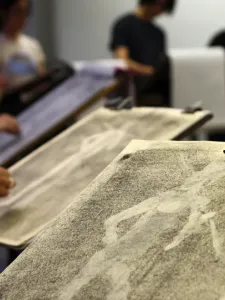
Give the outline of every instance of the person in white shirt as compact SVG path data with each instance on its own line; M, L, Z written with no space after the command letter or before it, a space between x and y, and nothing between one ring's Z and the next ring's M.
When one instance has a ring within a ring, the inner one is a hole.
M1 24L0 45L0 77L7 81L8 86L17 86L41 74L45 71L45 56L40 43L36 40L22 33L27 20L31 11L31 2L28 0L0 0L0 20Z

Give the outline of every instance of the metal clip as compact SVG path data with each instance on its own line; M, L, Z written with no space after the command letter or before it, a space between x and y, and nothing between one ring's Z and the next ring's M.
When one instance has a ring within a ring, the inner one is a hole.
M184 109L183 113L190 114L192 114L196 112L201 111L203 110L202 106L202 102L200 101L198 102L197 102L191 106L188 106L188 107Z

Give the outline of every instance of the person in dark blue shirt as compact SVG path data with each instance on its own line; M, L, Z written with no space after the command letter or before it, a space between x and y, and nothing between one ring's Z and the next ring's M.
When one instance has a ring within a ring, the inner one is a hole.
M110 50L114 53L116 57L125 60L130 68L139 73L144 74L152 74L159 64L162 57L166 51L166 39L164 31L154 24L153 20L158 16L165 12L172 13L175 6L175 0L140 0L134 13L127 14L118 19L113 25L112 30L110 44Z
M149 101L149 93L143 92L143 89L149 85L147 84L153 85L152 93L158 94L158 89L166 91L164 94L168 94L168 87L161 88L162 84L164 86L169 84L163 79L163 84L160 78L155 80L156 84L151 81L157 71L162 68L162 65L166 59L166 53L167 47L166 36L163 30L153 22L156 17L164 13L173 13L176 4L176 0L139 0L138 5L135 12L127 14L121 17L113 24L111 34L109 47L116 58L123 59L131 70L138 74L134 79L136 90L136 101L138 106L169 106L167 101L164 96L160 95L160 101L157 96L154 101Z

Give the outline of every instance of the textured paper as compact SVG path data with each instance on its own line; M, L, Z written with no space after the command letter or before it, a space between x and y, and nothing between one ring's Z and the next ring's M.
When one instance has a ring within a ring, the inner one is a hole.
M48 222L52 220L76 198L87 186L120 152L131 140L141 138L155 140L168 140L176 138L187 129L194 125L198 121L210 116L209 112L198 112L194 114L184 114L179 110L170 109L138 108L134 108L133 110L113 111L102 108L93 113L41 148L13 167L11 171L13 178L18 182L10 197L0 202L0 211L2 207L4 214L6 208L12 205L11 210L0 219L0 242L4 244L15 246L19 246L24 244L38 233Z
M133 141L106 169L42 234L0 277L0 297L5 300L19 299L58 300L130 300L169 299L200 300L225 299L225 234L225 210L224 205L225 183L225 160L224 151L225 143L199 142L155 142Z
M175 49L170 51L170 56L172 68L172 92L173 106L184 108L187 106L200 101L205 109L212 111L214 115L214 119L209 124L209 128L224 128L225 124L224 112L225 110L225 54L223 49L217 48L209 49L211 48L203 48L201 49Z
M72 113L77 111L80 107L89 101L93 96L104 88L108 87L114 83L113 77L103 76L74 75L75 76L63 83L58 87L33 105L18 116L18 121L21 128L21 136L17 137L9 134L0 133L0 165L3 165L21 150L27 147L41 136L56 126L65 118Z

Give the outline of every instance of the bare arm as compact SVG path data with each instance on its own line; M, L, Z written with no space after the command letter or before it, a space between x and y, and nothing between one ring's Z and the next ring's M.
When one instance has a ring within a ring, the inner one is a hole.
M38 70L38 75L42 75L45 74L46 70L46 65L44 60L43 60L39 63Z
M138 73L145 75L151 75L154 73L154 69L153 67L142 64L139 63L131 59L129 54L129 50L127 47L121 46L115 50L115 57L119 59L123 59L127 64L130 69Z
M20 132L19 124L18 124L17 120L13 117L9 115L5 114L1 114L0 117L0 132L2 131L14 134L19 134Z
M37 39L35 42L35 55L38 65L38 75L43 75L46 71L46 56L44 51L39 41Z

